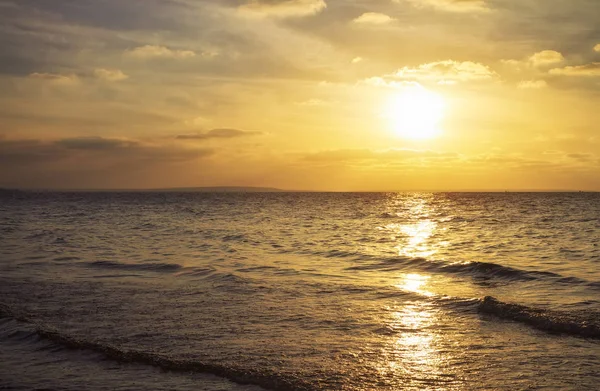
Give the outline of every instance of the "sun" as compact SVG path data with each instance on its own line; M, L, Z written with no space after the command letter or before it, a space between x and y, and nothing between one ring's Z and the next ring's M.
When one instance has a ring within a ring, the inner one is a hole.
M394 95L389 100L385 112L385 117L388 119L396 134L401 137L416 140L430 139L438 135L440 132L439 124L443 117L445 108L445 102L441 96L422 87L412 87Z

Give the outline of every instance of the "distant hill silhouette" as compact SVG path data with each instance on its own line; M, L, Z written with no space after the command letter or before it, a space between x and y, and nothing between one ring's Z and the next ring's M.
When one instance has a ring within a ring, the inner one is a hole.
M229 186L218 186L216 187L197 187L175 188L152 189L147 191L174 192L226 192L247 193L254 192L252 193L263 192L282 192L286 190L269 187L251 187Z

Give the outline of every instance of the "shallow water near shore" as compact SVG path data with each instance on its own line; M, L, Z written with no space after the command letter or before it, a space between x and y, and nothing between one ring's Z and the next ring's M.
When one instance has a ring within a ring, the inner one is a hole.
M27 193L4 195L0 207L0 389L108 390L121 389L232 390L435 390L596 389L600 375L600 193L589 193Z

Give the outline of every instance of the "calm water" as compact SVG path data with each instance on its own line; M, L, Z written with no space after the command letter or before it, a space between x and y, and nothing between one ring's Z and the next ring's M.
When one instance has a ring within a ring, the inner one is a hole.
M361 194L281 193L247 194L26 193L0 197L0 389L100 390L129 389L200 390L515 390L519 389L592 390L600 385L600 193L519 194Z

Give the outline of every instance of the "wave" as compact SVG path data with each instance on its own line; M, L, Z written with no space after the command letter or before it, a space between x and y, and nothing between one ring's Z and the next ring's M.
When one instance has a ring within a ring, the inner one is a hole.
M128 264L119 262L111 261L97 261L85 264L90 267L106 269L113 269L133 271L144 271L167 272L173 272L179 270L184 266L178 264L166 263L157 263L135 264Z
M53 259L53 261L60 262L76 261L80 260L80 258L76 256L60 256L62 257L57 257Z
M478 312L490 314L501 318L524 323L537 329L553 333L566 334L587 338L600 339L600 313L585 311L573 312L553 311L529 307L522 305L502 302L491 296L486 296L481 301L478 307Z
M485 262L459 262L449 263L429 260L422 258L396 257L377 262L349 267L345 270L360 270L367 271L372 270L395 271L410 269L412 270L417 269L422 271L444 273L469 276L474 278L491 279L498 279L508 281L530 281L543 279L562 284L586 284L593 286L591 282L575 277L565 277L557 273L546 271L525 270L493 263Z
M25 237L26 240L31 239L35 239L40 238L46 236L53 235L53 231L47 230L40 230L42 231L35 232Z
M176 275L179 276L200 277L204 277L212 274L216 272L216 269L212 267L208 266L206 267L202 267L184 268Z
M33 327L24 327L23 330L14 331L2 337L10 339L31 340L39 338L53 342L63 348L78 350L85 350L98 353L111 360L127 364L131 363L148 365L168 371L206 373L228 379L239 384L257 385L266 389L276 391L308 391L314 389L309 381L297 376L287 376L264 367L248 368L189 359L175 359L159 353L124 349L116 346L87 339L78 338L40 325L23 316L16 315L7 307L0 305L0 318L8 318L20 322L26 323Z

